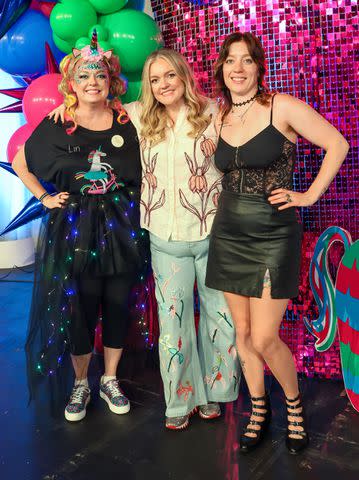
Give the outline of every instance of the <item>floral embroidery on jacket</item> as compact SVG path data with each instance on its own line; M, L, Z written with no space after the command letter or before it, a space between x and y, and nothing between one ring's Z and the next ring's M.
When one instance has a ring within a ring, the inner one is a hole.
M166 198L164 189L163 188L161 194L156 196L157 184L157 178L155 175L155 170L157 162L158 153L151 156L151 148L148 149L147 158L145 160L145 153L146 143L145 139L141 139L140 145L142 150L143 156L144 170L144 174L142 178L141 195L141 200L140 202L143 207L145 211L144 220L144 224L149 227L151 219L151 213L155 210L161 208L165 204ZM144 187L144 181L146 181L148 188L147 200L145 202L143 193Z
M221 184L221 177L208 186L206 175L212 163L214 154L216 147L212 139L208 138L202 133L194 142L193 157L191 158L185 151L185 158L191 174L188 183L189 188L191 192L199 196L200 201L199 208L189 201L182 189L179 189L179 193L181 205L199 219L200 225L200 235L208 232L207 225L207 219L209 215L214 215L216 211L217 207L219 192L219 188ZM202 164L198 164L196 152L198 141L201 139L200 147L204 157Z

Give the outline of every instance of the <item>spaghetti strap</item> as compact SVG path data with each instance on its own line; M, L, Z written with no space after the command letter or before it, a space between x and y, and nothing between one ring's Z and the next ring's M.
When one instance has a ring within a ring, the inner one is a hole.
M275 92L272 96L271 103L270 121L270 125L272 125L273 114L273 110L274 98L276 95L276 94Z

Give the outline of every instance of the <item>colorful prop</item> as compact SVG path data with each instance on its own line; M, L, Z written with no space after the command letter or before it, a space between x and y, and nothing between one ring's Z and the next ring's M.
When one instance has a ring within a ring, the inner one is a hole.
M328 252L333 243L338 241L343 243L346 250L352 243L350 233L338 227L330 227L323 232L317 241L310 266L310 285L320 313L318 319L314 321L310 324L306 318L304 318L304 323L311 334L316 337L315 347L317 351L323 352L330 348L333 343L336 333L335 291L333 281L330 275L328 265Z
M319 318L310 324L307 319L304 320L308 329L316 339L315 348L322 352L330 348L334 341L337 327L339 331L339 343L343 377L347 395L354 408L359 412L359 240L352 244L350 233L339 227L330 227L319 237L310 266L310 284L319 309ZM335 288L329 272L328 257L329 248L336 242L341 242L344 246L344 255L340 262L337 273Z
M129 73L136 73L141 72L145 60L150 53L160 47L163 43L160 31L156 23L151 17L139 10L143 7L143 2L132 2L135 9L128 9L127 0L79 0L75 2L67 1L56 4L51 13L50 22L53 32L53 38L57 47L65 53L71 53L72 48L82 48L87 45L94 29L98 32L99 45L105 50L113 49L115 54L120 57L122 71ZM133 88L138 90L138 85Z
M33 196L26 204L23 208L9 224L5 228L0 234L0 236L4 235L28 223L33 220L41 217L46 213L44 209L42 204Z
M61 74L56 73L41 76L32 82L30 86L26 89L23 100L23 110L25 117L29 124L35 127L40 123L47 114L55 108L63 103L63 95L58 91L58 87L61 80Z
M54 34L62 40L64 40L73 45L75 44L76 39L82 36L86 36L90 27L97 23L97 15L95 10L89 2L85 0L77 0L72 2L67 1L63 3L56 4L51 13L50 18L50 24Z
M0 167L7 171L8 172L16 176L17 176L11 165L11 163L5 162L0 162Z
M26 89L30 83L23 81L26 86L25 88L20 88L4 89L0 90L0 94L8 95L9 97L18 99L18 101L12 104L5 106L0 109L0 113L18 113L23 111L22 102ZM46 59L46 69L47 73L58 73L59 71L57 62L47 42L45 45Z
M33 196L27 203L23 208L15 217L5 228L0 234L1 236L14 230L20 227L33 220L40 218L45 215L46 215L46 211L43 207L41 203ZM0 162L0 167L15 176L17 176L10 163L4 162ZM54 193L55 190L53 185L43 181L39 181L49 193Z
M59 73L59 68L58 63L55 58L48 43L46 41L45 46L46 66L46 73L51 74L55 73Z
M34 128L27 124L25 124L15 131L11 137L8 143L7 148L7 158L10 164L12 162L15 156L18 151L30 136Z
M56 57L61 54L57 50L52 39L52 32L47 18L42 13L28 9L0 40L0 69L12 75L16 75L24 77L28 76L33 78L43 73L46 68L46 60L43 54L45 43L49 44Z
M0 39L9 29L28 8L30 6L31 0L3 0L0 4Z
M115 13L100 17L100 24L107 28L109 33L108 41L112 45L115 54L119 56L121 63L122 70L126 73L130 73L141 72L144 62L149 54L163 45L163 40L159 29L156 23L151 17L140 11L124 9Z
M339 342L343 375L346 391L350 401L354 408L359 412L359 239L345 251L345 252L338 269L336 283L336 297L335 301L339 335Z
M0 112L7 113L17 113L22 112L22 100L25 90L25 88L14 88L10 89L4 89L0 90L0 94L3 94L9 96L9 97L18 99L19 100L9 105L5 106L0 109Z

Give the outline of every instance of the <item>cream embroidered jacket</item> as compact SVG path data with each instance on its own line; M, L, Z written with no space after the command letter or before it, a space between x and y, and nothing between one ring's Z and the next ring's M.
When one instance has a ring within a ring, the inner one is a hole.
M214 153L217 143L217 137L214 122L218 109L216 103L211 101L206 113L212 116L212 121L205 131L195 139L186 134L192 129L186 118L187 107L181 107L176 123L172 128L168 128L166 139L162 142L150 148L146 144L145 139L139 138L141 147L141 154L143 173L141 195L141 226L164 240L185 241L195 241L203 239L209 235L216 209L217 201L221 187L221 174L214 165ZM141 130L140 119L141 106L138 101L123 105L140 135Z

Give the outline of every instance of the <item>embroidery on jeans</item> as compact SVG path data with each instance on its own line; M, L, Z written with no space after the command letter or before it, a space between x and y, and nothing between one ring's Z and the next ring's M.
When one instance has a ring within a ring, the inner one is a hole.
M154 274L154 278L160 295L162 303L165 303L165 295L170 282L171 282L175 275L180 271L181 271L181 268L177 266L174 262L172 262L171 267L171 273L169 277L161 283L160 282L162 281L163 277L161 274L157 274L153 269Z
M171 305L168 310L168 314L173 320L176 316L178 320L180 329L182 326L182 319L184 308L184 303L182 299L184 296L184 289L181 287L175 288L177 289L172 290L170 299L171 299L173 303ZM178 305L179 302L179 309L177 309Z
M181 398L183 394L183 400L186 401L188 400L189 396L190 393L194 394L194 391L192 386L189 381L187 381L185 387L180 381L180 384L177 390L177 394L179 398Z
M229 319L229 313L228 309L224 308L221 309L223 310L217 311L217 312L220 317L218 324L219 326L224 320L230 328L233 328L233 326Z
M217 383L220 382L224 387L226 383L226 382L222 374L221 369L224 365L228 367L227 363L223 355L217 350L216 352L216 356L214 364L212 366L212 371L211 375L205 375L204 380L205 384L210 385L211 390L215 388Z
M181 352L182 344L182 340L180 336L178 340L177 348L172 345L169 341L170 337L169 335L164 335L163 338L159 341L163 347L165 353L169 355L170 357L167 368L167 372L169 372L173 361L177 356L179 365L181 365L184 361L184 356Z

